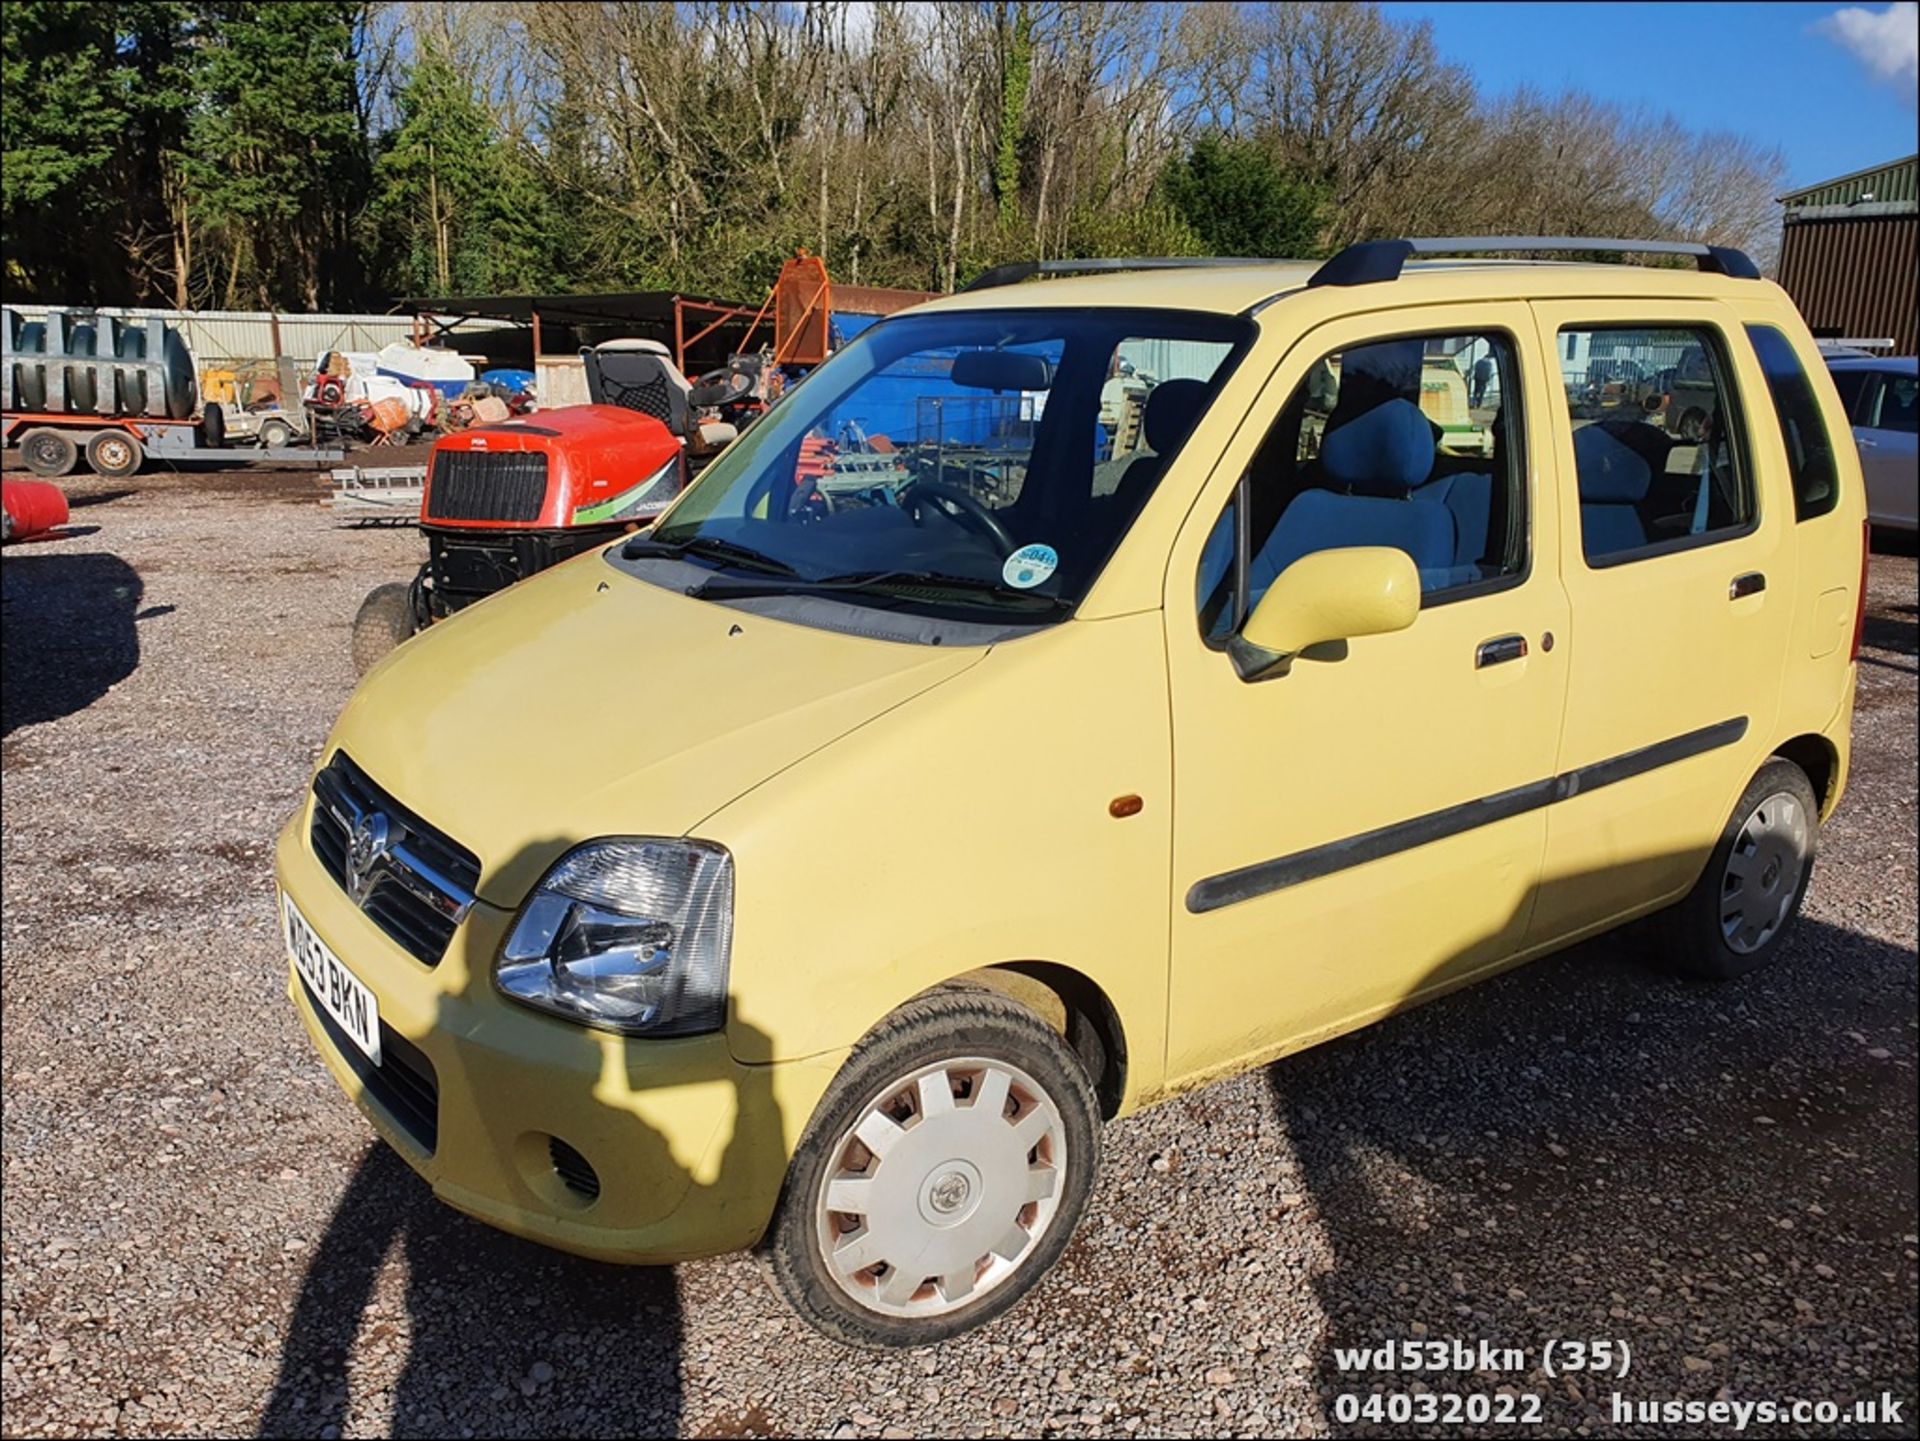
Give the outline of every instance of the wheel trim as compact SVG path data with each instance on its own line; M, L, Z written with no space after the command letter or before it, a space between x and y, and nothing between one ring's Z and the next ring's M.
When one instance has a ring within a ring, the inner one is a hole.
M1743 823L1727 859L1721 883L1720 926L1726 945L1737 954L1750 955L1764 947L1777 933L1790 914L1806 868L1811 831L1807 814L1797 797L1788 792L1777 792L1758 802Z
M116 470L123 468L130 462L132 452L130 444L122 439L112 438L101 441L97 448L97 456L103 465Z
M827 1272L841 1291L864 1309L895 1317L937 1317L977 1300L1013 1275L1048 1233L1058 1212L1067 1158L1065 1125L1058 1107L1031 1076L1009 1062L965 1056L923 1066L874 1093L835 1144L814 1204L815 1228Z

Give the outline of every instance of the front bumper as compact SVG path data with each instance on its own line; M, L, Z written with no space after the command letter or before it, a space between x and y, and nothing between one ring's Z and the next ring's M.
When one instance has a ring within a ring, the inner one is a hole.
M491 966L513 914L476 901L439 964L430 968L399 948L354 905L314 858L308 839L310 804L304 805L279 836L275 860L279 885L326 944L375 995L383 1028L410 1043L431 1066L426 1091L410 1083L406 1107L357 1052L348 1055L290 964L287 993L336 1081L443 1201L499 1229L574 1253L619 1263L667 1263L744 1248L757 1242L770 1218L793 1148L844 1052L765 1066L736 1062L724 1034L665 1040L630 1040L540 1015L504 998L492 985ZM597 1198L569 1187L554 1163L553 1137L583 1157L599 1178ZM433 1125L419 1124L420 1106L433 1108Z

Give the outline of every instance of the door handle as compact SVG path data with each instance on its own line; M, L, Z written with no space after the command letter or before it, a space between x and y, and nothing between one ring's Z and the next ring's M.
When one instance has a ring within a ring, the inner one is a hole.
M1764 591L1766 587L1766 577L1757 571L1738 576L1729 584L1729 600L1737 600L1743 597Z
M1524 658L1529 651L1525 636L1515 634L1494 638L1481 643L1476 650L1476 670Z
M1857 447L1865 449L1868 448L1877 448L1878 442L1868 437L1857 436L1856 441Z

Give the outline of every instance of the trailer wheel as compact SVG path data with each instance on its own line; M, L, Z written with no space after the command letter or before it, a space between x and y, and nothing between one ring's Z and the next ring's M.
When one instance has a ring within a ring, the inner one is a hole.
M352 657L357 674L364 674L387 654L414 633L415 621L409 585L405 583L389 583L375 588L364 599L354 619L352 633Z
M87 465L98 475L111 478L126 478L138 472L144 462L145 452L138 439L124 430L107 429L95 433L86 444Z
M57 478L71 473L78 461L78 448L71 436L58 430L41 427L27 431L19 441L24 465L35 475L44 478Z
M267 420L260 425L259 438L262 447L268 449L286 448L291 442L294 434L292 427L287 422L279 420Z

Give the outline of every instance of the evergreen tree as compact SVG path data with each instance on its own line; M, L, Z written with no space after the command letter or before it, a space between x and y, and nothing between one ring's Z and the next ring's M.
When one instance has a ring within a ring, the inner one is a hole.
M1168 165L1159 182L1166 200L1212 254L1232 256L1310 257L1319 252L1324 196L1319 187L1287 171L1258 141L1210 133L1199 136L1184 156Z
M351 266L344 215L354 204L361 165L356 105L355 6L342 0L288 0L277 4L219 3L205 6L206 39L200 100L192 114L185 165L189 193L198 221L216 241L227 269L226 301L318 309L345 288L341 265Z

